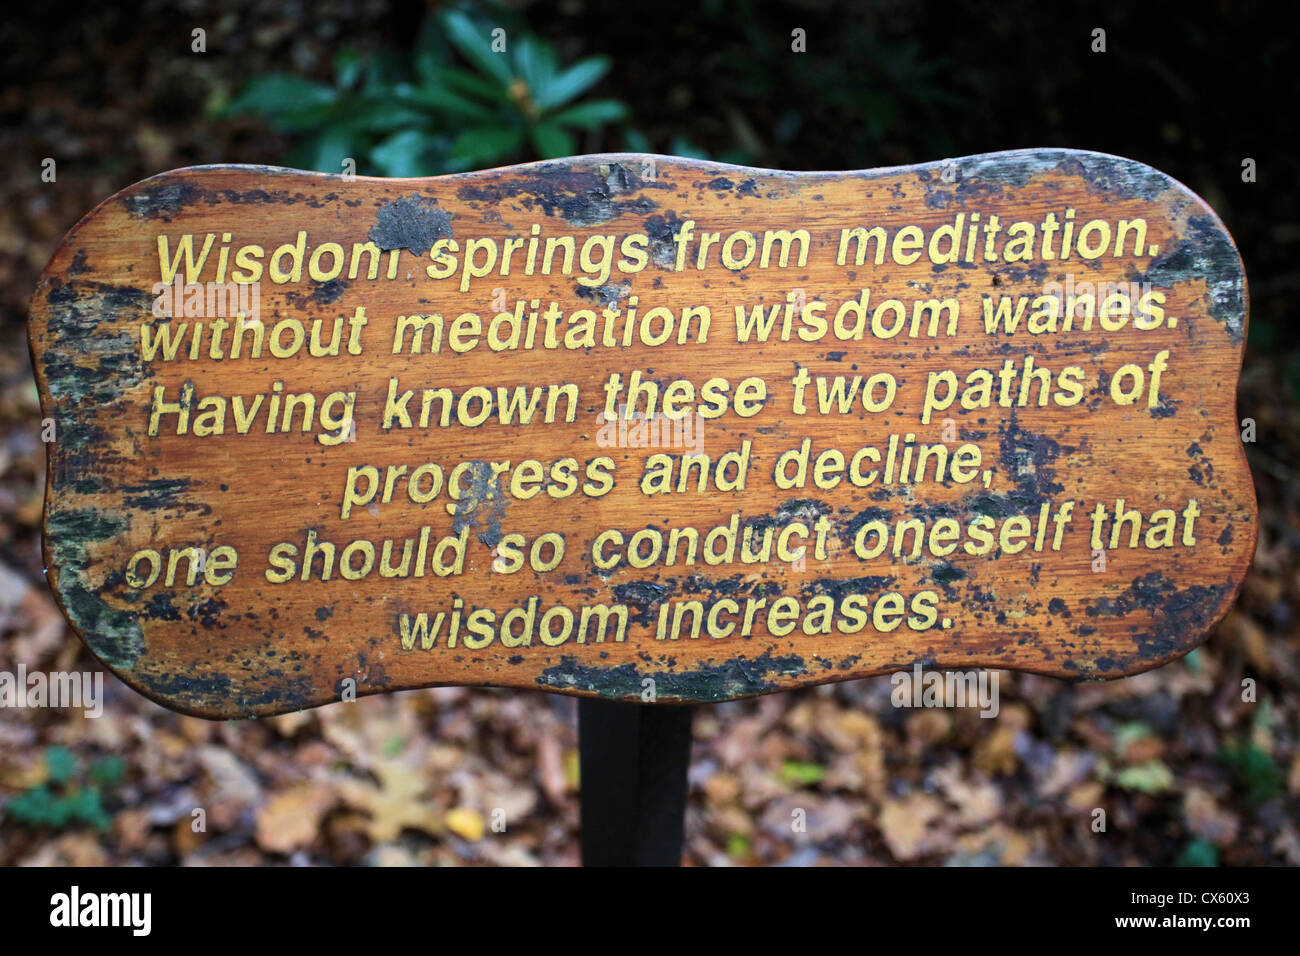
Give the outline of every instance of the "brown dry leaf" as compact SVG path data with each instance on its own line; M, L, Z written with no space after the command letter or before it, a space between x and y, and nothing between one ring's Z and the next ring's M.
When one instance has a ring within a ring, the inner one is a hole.
M200 747L198 751L199 763L212 779L213 787L205 797L209 824L222 829L238 814L240 808L256 804L261 798L261 788L250 770L228 750L212 744L212 747ZM166 779L160 770L159 778Z
M1079 813L1087 812L1099 807L1105 792L1105 786L1098 781L1092 780L1071 789L1066 801L1066 805L1069 810Z
M193 820L183 819L176 822L172 829L172 845L177 856L182 860L191 856L205 842L205 834L194 831Z
M267 851L286 854L309 845L318 836L321 818L338 803L338 794L320 783L299 783L273 794L256 814L256 842Z
M558 739L550 735L542 735L537 741L536 753L537 757L537 777L540 788L552 805L557 806L562 804L568 787L562 746Z
M107 854L96 836L83 832L70 832L62 835L44 844L30 856L20 862L21 866L62 867L73 867L106 866L109 862Z
M1091 755L1072 750L1062 750L1054 754L1050 770L1039 786L1040 795L1045 798L1053 798L1084 780L1092 771L1095 765L1095 760Z
M420 748L426 745L426 737L412 708L404 706L400 698L388 696L372 696L345 703L337 703L314 710L320 725L322 737L359 768L370 769L377 762L381 762L408 748Z
M947 835L931 829L931 822L942 819L945 809L941 801L925 793L912 793L901 799L885 800L877 821L883 837L894 858L899 861L913 860L946 844Z
M1269 637L1256 621L1248 615L1235 611L1238 639L1248 661L1253 669L1264 675L1272 675L1276 670L1270 648Z
M1016 866L1023 865L1033 849L1033 841L1026 835L1016 830L1000 827L1003 836L1001 861L1002 866Z
M1008 775L1016 771L1017 761L1015 746L1017 728L1000 720L994 730L979 742L972 757L975 766L990 776Z
M1134 765L1143 764L1158 760L1164 756L1165 746L1164 741L1159 737L1153 734L1145 734L1126 743L1123 749L1122 758L1126 764Z
M21 755L11 755L12 763L7 761L0 765L0 786L22 791L45 783L49 776L48 767L43 755L34 751Z
M747 837L753 836L755 832L755 824L754 817L739 807L733 805L710 811L707 816L707 823L711 831L723 840L731 834L736 834ZM786 823L784 817L781 822Z
M387 868L408 867L421 867L426 865L419 854L408 848L400 845L382 845L374 848L368 856L366 862L371 866Z
M510 779L502 775L499 779L486 780L482 805L503 810L506 821L511 823L522 820L536 809L539 795L537 789L527 783L512 783Z
M1222 809L1212 794L1202 788L1191 786L1184 795L1183 808L1188 827L1193 834L1220 846L1228 845L1235 841L1239 828L1239 820L1235 815Z
M265 865L265 857L250 845L246 845L209 855L194 854L184 859L184 865L191 866L234 868L255 867Z
M909 746L917 751L924 751L948 737L952 730L953 722L952 714L946 709L929 708L920 710L909 715L906 722L906 730Z
M124 808L113 816L112 831L116 836L122 849L134 852L144 847L150 835L152 827L149 810L140 808Z
M543 863L536 856L514 843L500 844L490 842L482 846L481 851L484 859L497 866L514 867L539 867Z
M996 819L1002 809L1002 799L1000 790L988 781L968 781L962 778L961 764L954 762L936 771L934 776L949 801L958 808L958 824L964 826L978 825Z
M435 835L443 832L439 815L426 799L427 780L423 774L403 761L385 758L373 762L372 771L380 782L379 786L357 780L342 780L338 788L343 800L350 806L367 811L370 816L367 832L374 843L385 843L395 840L404 828L417 829Z
M268 719L268 723L273 727L281 737L290 738L299 730L312 722L312 711L297 711L290 713L276 716Z
M1294 866L1300 866L1300 832L1292 823L1288 822L1281 829L1273 842L1274 851L1281 854L1288 863Z
M710 774L703 784L703 787L707 802L716 807L731 805L737 801L742 789L740 779L734 774L722 771Z
M34 588L24 576L5 565L0 565L0 632L12 630L16 632L7 639L7 657L11 660L28 662L29 666L44 659L63 645L65 623L47 588Z

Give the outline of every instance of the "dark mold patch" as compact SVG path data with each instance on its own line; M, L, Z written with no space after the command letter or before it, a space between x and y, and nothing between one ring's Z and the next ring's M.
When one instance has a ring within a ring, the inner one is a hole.
M1028 432L1020 427L1014 408L1009 420L1000 427L1000 463L1006 476L1016 483L1018 494L1036 506L1065 490L1064 486L1055 480L1055 473L1052 464L1064 453L1071 453L1075 449L1065 447L1051 437Z
M802 586L799 593L805 597L825 595L834 597L838 602L849 595L873 595L881 591L892 589L896 584L896 578L892 576L865 576L856 578L841 580L826 578L811 581Z
M114 540L126 531L125 521L108 513L92 509L70 510L51 508L46 521L47 539L57 570L56 587L69 620L82 635L88 647L113 670L130 670L146 647L138 621L133 614L110 607L88 585L86 573L90 560L87 547L90 543Z
M674 268L676 260L676 245L672 238L680 229L684 221L674 213L670 212L665 214L648 217L644 223L646 233L650 240L651 257L657 266L668 269Z
M311 297L316 303L324 305L333 303L339 299L347 289L347 282L340 279L334 279L325 282L319 283L313 291Z
M506 498L500 487L499 478L494 476L491 463L484 461L471 462L462 485L462 494L453 517L453 530L457 535L467 526L477 533L480 542L490 548L495 548L503 536L502 524L506 511Z
M1239 257L1227 234L1206 217L1191 216L1188 221L1188 235L1152 263L1140 277L1145 282L1168 288L1183 282L1203 281L1207 287L1207 312L1222 325L1234 345L1241 343L1244 329L1245 305L1244 279Z
M735 658L719 664L703 666L687 671L641 671L633 664L604 668L585 665L572 656L564 656L560 664L547 668L537 679L538 685L559 690L579 690L596 693L603 697L617 699L639 698L644 690L642 683L647 677L653 679L657 697L663 699L708 703L718 702L765 693L780 689L773 677L797 677L807 672L804 659L796 655L773 657L770 651L753 660Z
M598 287L591 287L583 285L577 285L574 290L578 297L607 306L612 305L629 294L632 286L628 283L607 283Z
M1090 154L1085 157L1073 156L1060 162L1058 170L1082 178L1091 190L1096 193L1113 194L1126 199L1138 198L1149 201L1155 200L1174 185L1171 179L1153 168L1138 162L1120 157L1097 154Z
M645 214L655 211L656 204L647 197L619 198L628 194L650 188L672 188L665 182L643 181L622 163L614 163L599 170L580 169L565 163L543 164L536 173L520 175L508 181L486 185L464 185L457 191L458 197L467 202L498 205L507 200L519 198L527 208L537 204L548 217L558 216L573 226L588 226L600 224L624 215Z
M186 206L204 200L205 192L190 182L173 180L164 185L144 189L125 196L122 200L130 215L138 218L149 219L160 218L170 223L171 216Z
M122 490L124 503L128 508L146 511L154 511L182 506L200 507L180 500L192 483L186 478L151 480L138 485L123 486Z
M673 588L666 584L652 581L634 581L614 586L613 591L619 601L632 606L637 611L630 615L631 619L644 626L650 627L654 625L654 613L659 604L671 595Z
M931 576L935 583L946 590L952 587L955 582L966 577L967 572L946 562L941 562L934 567Z
M1163 659L1198 638L1204 637L1208 624L1228 589L1227 585L1195 585L1180 589L1157 570L1134 579L1125 591L1113 598L1102 597L1085 605L1087 617L1125 617L1136 611L1145 611L1152 617L1153 630L1135 634L1139 657L1144 660Z
M451 214L438 207L436 200L416 195L389 202L378 210L375 224L369 232L369 239L383 250L389 250L405 248L415 255L425 255L436 240L452 238Z

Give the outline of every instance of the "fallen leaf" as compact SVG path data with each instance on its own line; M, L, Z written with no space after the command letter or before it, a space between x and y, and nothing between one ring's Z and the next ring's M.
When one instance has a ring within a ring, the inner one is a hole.
M942 835L932 831L929 825L942 817L944 810L943 803L933 796L922 793L913 793L902 799L889 799L884 802L877 821L882 835L893 857L899 861L910 861L940 847L943 842Z
M474 809L465 807L459 807L449 810L445 815L443 821L447 829L463 839L473 842L480 840L484 835L486 828L483 816Z
M271 852L286 854L309 845L318 836L321 818L338 802L338 796L326 786L315 783L300 783L273 794L259 810L256 817L256 841L262 848Z
M339 792L347 805L369 812L368 835L374 843L392 842L406 828L416 829L436 835L442 832L440 817L425 798L427 782L423 774L413 769L402 761L385 757L374 762L372 771L380 782L379 786L358 780L346 779L339 784Z

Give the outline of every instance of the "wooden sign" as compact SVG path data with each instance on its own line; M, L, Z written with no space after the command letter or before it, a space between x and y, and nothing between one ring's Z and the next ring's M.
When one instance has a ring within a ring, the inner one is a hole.
M1113 156L1073 151L1018 151L859 173L787 173L644 155L599 155L426 180L363 179L239 165L177 169L107 199L70 232L48 266L31 306L31 344L50 441L45 526L48 579L71 624L101 661L145 696L205 717L265 716L365 694L444 684L495 685L628 700L710 702L910 668L1009 668L1074 679L1113 678L1165 664L1200 643L1234 600L1256 545L1256 507L1233 402L1247 324L1242 263L1220 220L1197 196L1155 169Z

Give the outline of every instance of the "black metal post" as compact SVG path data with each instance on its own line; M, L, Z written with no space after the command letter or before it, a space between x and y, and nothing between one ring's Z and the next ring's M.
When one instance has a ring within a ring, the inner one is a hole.
M579 701L579 729L582 861L584 866L679 866L682 854L693 709L689 707L630 703L583 699Z

